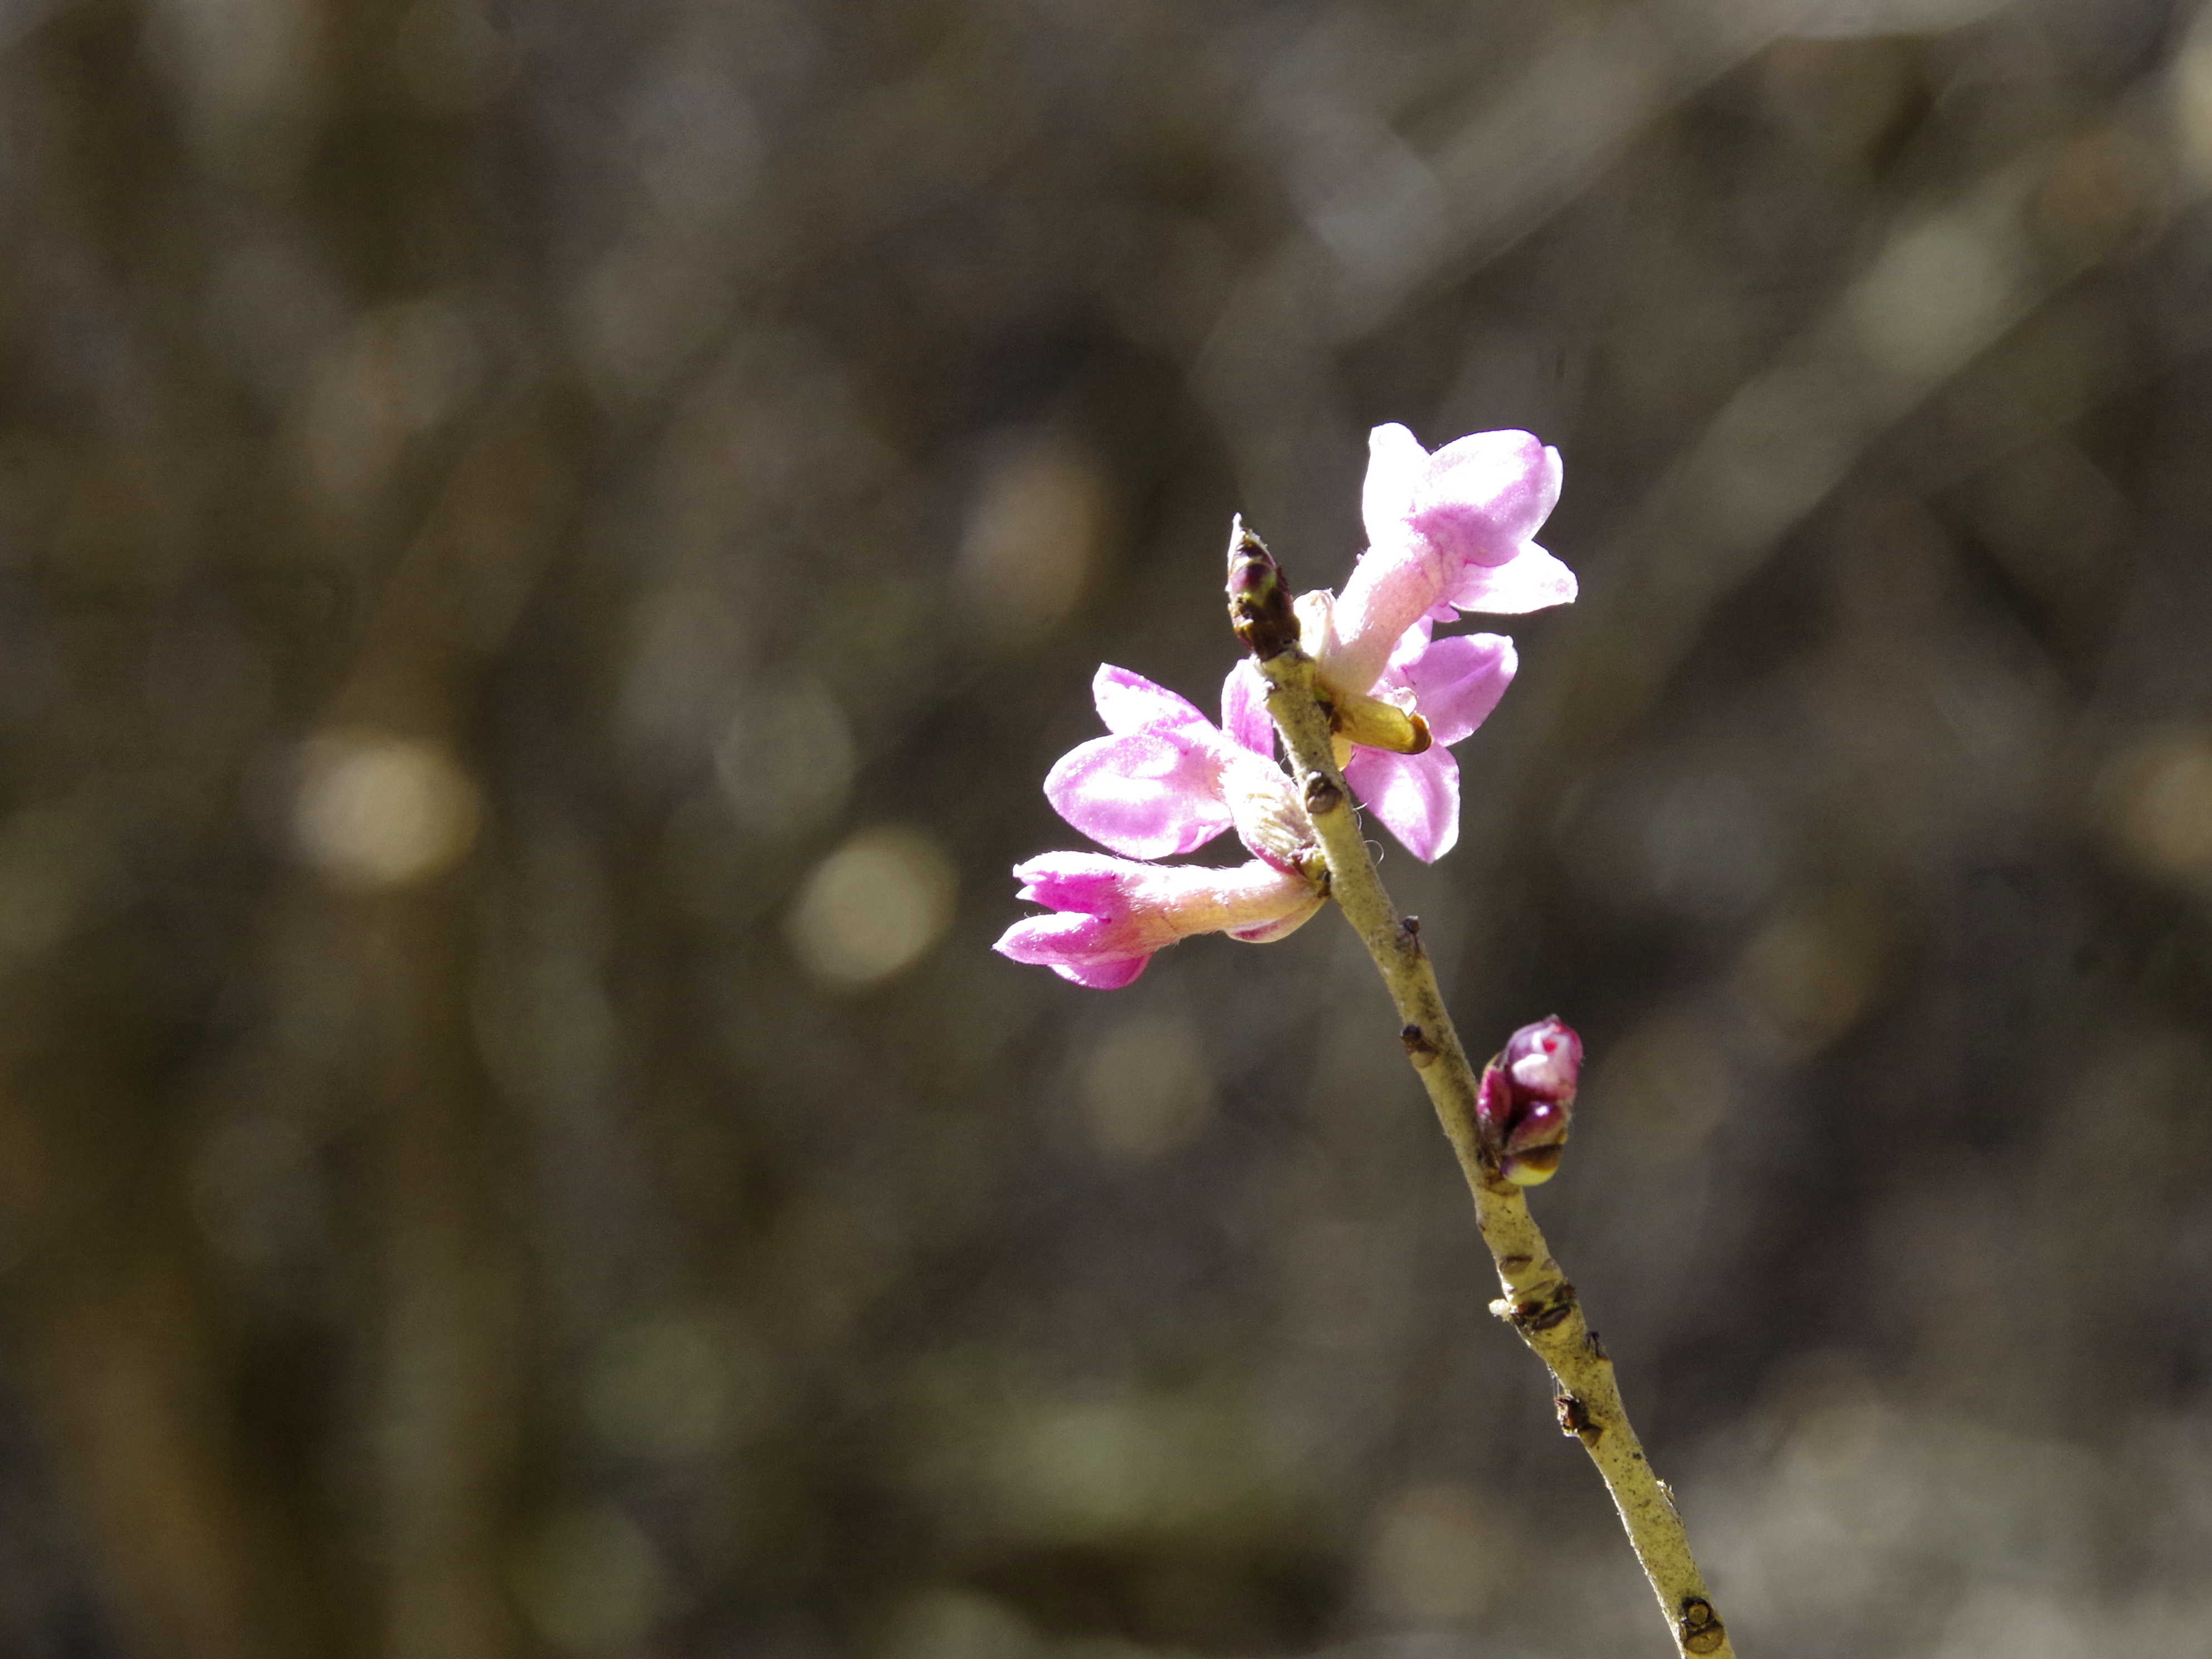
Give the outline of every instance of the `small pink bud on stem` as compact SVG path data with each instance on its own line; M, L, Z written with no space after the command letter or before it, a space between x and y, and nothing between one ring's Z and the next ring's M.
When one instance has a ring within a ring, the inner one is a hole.
M1477 1089L1477 1117L1484 1143L1505 1178L1522 1186L1541 1184L1556 1173L1568 1134L1583 1058L1582 1044L1577 1034L1555 1015L1517 1030L1485 1069Z

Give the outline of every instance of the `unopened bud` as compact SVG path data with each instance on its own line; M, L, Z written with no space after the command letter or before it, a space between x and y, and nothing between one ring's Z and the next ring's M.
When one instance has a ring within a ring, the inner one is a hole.
M1567 1137L1583 1053L1578 1036L1555 1015L1516 1030L1502 1052L1486 1066L1477 1092L1477 1117L1486 1146L1506 1178L1523 1186L1542 1183L1556 1172Z
M1240 517L1233 520L1228 554L1227 601L1233 632L1257 661L1267 661L1299 644L1299 621L1292 608L1292 599L1276 562L1262 541L1245 526Z

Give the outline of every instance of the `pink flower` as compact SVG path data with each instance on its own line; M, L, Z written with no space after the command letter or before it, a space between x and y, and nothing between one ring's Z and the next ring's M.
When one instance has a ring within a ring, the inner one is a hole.
M1567 1136L1583 1054L1578 1036L1555 1015L1516 1030L1502 1052L1485 1068L1478 1089L1476 1115L1484 1142L1506 1178L1522 1185L1540 1184L1556 1172Z
M1306 645L1337 708L1345 775L1366 807L1418 858L1431 862L1456 844L1459 771L1447 748L1471 733L1498 704L1518 664L1510 639L1486 633L1431 640L1433 622L1466 610L1518 613L1573 600L1577 584L1567 568L1529 539L1556 503L1562 474L1558 453L1519 431L1469 434L1430 455L1402 425L1375 428L1362 505L1370 544L1340 596L1309 592L1297 602ZM1390 709L1425 725L1427 742L1395 720Z
M1048 966L1066 979L1096 988L1116 988L1137 978L1155 951L1192 933L1219 931L1246 942L1266 942L1285 935L1315 914L1323 898L1320 883L1304 869L1314 851L1312 826L1289 778L1272 758L1273 733L1261 686L1233 672L1223 690L1223 729L1218 729L1189 702L1138 675L1108 664L1093 677L1094 701L1109 735L1079 744L1054 765L1045 781L1047 798L1072 825L1126 858L1073 852L1049 854L1016 867L1023 896L1056 913L1018 921L994 947L1014 960ZM1143 862L1189 852L1233 826L1256 858L1231 870Z
M1062 852L1046 854L1015 867L1022 898L1049 907L1055 914L1018 921L998 941L994 948L1015 961L1047 966L1063 977L1091 988L1119 988L1138 978L1156 951L1194 933L1220 931L1245 942L1267 942L1291 932L1318 909L1323 896L1317 884L1302 874L1256 859L1230 870L1144 863L1096 854Z
M1094 702L1110 735L1079 744L1054 764L1045 780L1045 794L1065 820L1100 844L1130 857L1152 860L1189 853L1234 825L1254 853L1281 869L1295 869L1310 848L1310 828L1287 777L1272 759L1273 733L1258 676L1232 672L1223 688L1223 729L1218 729L1188 700L1129 671L1105 664L1093 678Z
M1344 776L1364 804L1412 852L1425 861L1434 861L1456 844L1460 798L1458 765L1448 748L1472 733L1498 705L1518 666L1511 639L1490 633L1431 639L1425 617L1407 631L1371 694L1421 715L1432 742L1415 754L1354 743L1343 764Z
M1524 432L1503 431L1468 434L1429 454L1405 427L1391 423L1373 429L1362 506L1370 545L1330 611L1331 637L1316 653L1329 683L1358 690L1371 686L1407 630L1422 617L1460 610L1516 615L1574 600L1577 587L1571 570L1530 539L1558 501L1563 473L1558 453Z

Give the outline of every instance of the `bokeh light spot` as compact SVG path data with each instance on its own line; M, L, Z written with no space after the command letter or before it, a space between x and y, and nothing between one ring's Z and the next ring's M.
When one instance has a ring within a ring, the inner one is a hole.
M1006 1417L983 1474L1000 1528L1030 1546L1096 1546L1148 1536L1208 1531L1219 1539L1263 1534L1273 1527L1282 1496L1247 1417L1217 1402L1160 1394L1132 1393L1114 1397L1049 1401Z
M1785 1043L1809 1053L1826 1045L1853 1026L1881 985L1884 941L1878 921L1863 906L1838 897L1779 916L1753 936L1738 963L1733 982L1737 997L1763 1017L1770 1030Z
M878 1650L883 1659L1025 1659L1040 1647L1036 1633L1020 1614L997 1600L963 1589L940 1586L915 1596L895 1613Z
M430 744L373 730L326 732L308 743L302 756L293 823L301 856L334 885L357 890L393 890L428 879L454 866L471 848L479 827L483 806L477 787L444 750Z
M100 880L108 854L97 824L69 803L29 807L0 824L0 969L34 957L67 937Z
M835 987L860 988L890 979L913 965L940 937L951 921L957 883L950 862L934 840L910 829L885 827L858 833L820 862L808 876L787 920L787 935L799 962L817 981Z
M663 1596L664 1572L650 1542L628 1516L611 1505L564 1510L544 1522L515 1557L509 1570L511 1584L526 1616L548 1642L567 1652L591 1653L622 1648L638 1640L656 1615Z
M2109 828L2123 850L2134 862L2154 873L2196 882L2212 878L2212 737L2199 730L2157 733L2126 748L2107 769L2103 793L2108 805Z
M1111 1159L1131 1163L1146 1162L1189 1141L1203 1128L1213 1109L1212 1079L1196 1030L1188 1016L1170 1013L1137 1015L1114 1029L1095 1048L1083 1067L1080 1097L1093 1145Z
M713 1452L727 1439L732 1403L731 1370L719 1329L706 1318L671 1314L617 1334L595 1355L586 1378L586 1411L600 1439L617 1449L638 1455L677 1458L695 1457Z
M956 571L959 590L991 642L1006 649L1024 646L1065 620L1083 595L1100 553L1105 523L1105 489L1096 460L1067 441L1042 434L1004 441L989 460L969 517Z
M1848 312L1861 346L1876 366L1909 382L1947 369L1994 335L2002 317L2018 303L2018 276L2008 262L2008 250L1963 217L1939 216L1901 234L1846 297Z
M1475 1494L1460 1485L1441 1484L1413 1487L1398 1494L1383 1510L1365 1563L1370 1594L1382 1613L1394 1619L1427 1626L1473 1620L1486 1611L1510 1564L1510 1536L1483 1518Z
M2200 9L2188 30L2171 70L2170 88L2179 158L2198 190L2212 189L2212 9Z
M1702 1143L1729 1114L1737 1085L1719 1032L1710 1021L1686 1012L1668 1011L1650 1016L1613 1044L1594 1080L1591 1091L1668 1153L1686 1152Z

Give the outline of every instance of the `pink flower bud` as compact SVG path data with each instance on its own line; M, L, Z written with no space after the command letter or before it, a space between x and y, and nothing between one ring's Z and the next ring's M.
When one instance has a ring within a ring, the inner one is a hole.
M1565 1143L1583 1059L1582 1043L1577 1034L1555 1015L1516 1030L1502 1052L1486 1066L1477 1092L1477 1117L1484 1142L1505 1178L1524 1186L1541 1183L1556 1172Z

